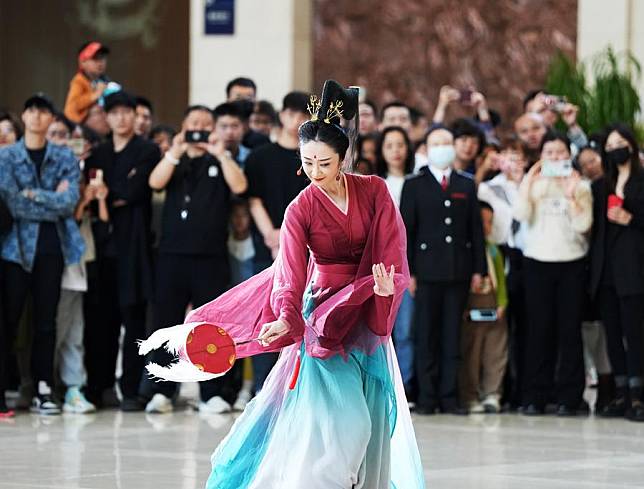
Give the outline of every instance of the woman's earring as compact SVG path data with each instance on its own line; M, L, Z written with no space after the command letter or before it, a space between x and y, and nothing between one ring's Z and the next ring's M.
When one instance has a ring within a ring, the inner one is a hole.
M302 174L302 168L303 168L301 165L300 167L297 171L297 173L296 171L297 176L301 176Z
M338 173L336 177L336 181L340 181L342 173L341 171L339 172Z

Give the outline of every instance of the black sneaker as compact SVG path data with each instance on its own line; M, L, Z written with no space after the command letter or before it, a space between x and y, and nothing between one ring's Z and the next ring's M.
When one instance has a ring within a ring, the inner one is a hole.
M633 401L630 407L626 410L625 414L625 418L631 421L640 422L644 422L644 404L640 401Z
M38 394L32 398L30 410L32 413L42 415L61 415L61 409L59 405L55 402L50 394Z
M120 410L124 412L137 412L144 411L146 405L144 401L138 397L128 398L123 399L120 404Z

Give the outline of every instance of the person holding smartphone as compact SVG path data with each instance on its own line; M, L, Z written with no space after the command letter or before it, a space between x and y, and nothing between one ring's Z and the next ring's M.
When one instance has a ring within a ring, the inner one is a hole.
M599 297L600 310L606 333L609 356L614 375L616 391L614 399L598 413L606 417L625 417L633 421L644 421L644 405L642 401L644 296L644 210L644 173L638 161L638 145L633 131L623 123L609 126L603 152L605 175L593 184L594 210L594 223L592 237L590 290L593 297Z
M498 413L502 410L500 404L503 380L508 359L508 336L506 313L508 302L503 255L499 247L490 240L492 233L495 214L492 206L487 202L479 201L482 225L486 240L486 258L488 265L488 274L476 288L471 288L462 331L462 354L464 361L461 367L460 378L460 389L462 402L467 406L470 413Z
M523 398L523 413L529 415L543 414L553 388L555 370L558 364L555 392L558 416L576 415L581 404L585 384L581 327L586 277L585 257L589 247L587 235L592 223L592 196L589 184L572 168L570 142L563 134L552 132L545 135L541 148L541 160L532 166L522 183L513 210L514 218L523 223L526 228L526 243L524 250L525 285L528 322L526 341L525 380Z
M155 167L149 177L149 184L152 189L166 191L161 224L161 232L156 272L156 299L154 309L154 328L157 329L183 323L188 305L196 308L225 292L230 284L230 270L227 245L232 196L244 193L247 188L247 179L226 144L225 133L217 132L214 115L208 107L196 105L188 108L185 113L181 132L174 137L172 145ZM206 413L217 414L230 411L237 398L241 385L240 362L228 376L200 383L201 400L199 410ZM177 392L178 384L169 382L159 383L147 379L143 382L142 395L149 400L145 411L153 413L166 413L173 410L172 400ZM153 359L155 363L168 364L173 358L164 351L157 351ZM224 111L220 109L220 122Z

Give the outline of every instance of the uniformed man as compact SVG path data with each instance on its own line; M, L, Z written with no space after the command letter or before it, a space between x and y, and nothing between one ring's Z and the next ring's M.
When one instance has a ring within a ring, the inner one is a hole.
M400 208L407 230L409 264L412 277L410 289L416 300L415 317L416 369L418 384L417 413L432 414L439 408L442 413L465 414L457 399L457 375L460 358L460 328L470 286L477 288L487 271L484 240L475 183L470 177L452 168L455 155L453 135L446 128L435 128L426 135L429 166L421 168L420 173L409 177L404 184Z

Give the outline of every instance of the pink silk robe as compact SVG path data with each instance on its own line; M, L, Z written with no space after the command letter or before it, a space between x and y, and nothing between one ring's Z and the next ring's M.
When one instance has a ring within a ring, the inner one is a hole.
M271 267L189 314L185 322L208 322L224 327L236 342L258 337L263 324L280 318L288 324L290 333L265 348L255 341L238 347L236 356L241 357L279 350L284 347L304 340L307 354L313 357L327 358L336 354L347 355L355 348L370 354L377 346L389 340L403 292L409 284L409 272L406 256L406 235L403 222L383 180L378 177L346 174L348 203L346 214L319 188L312 185L303 190L287 209L281 230L279 256ZM395 265L395 295L386 298L375 295L372 265L382 262L388 270ZM314 308L305 322L302 310L302 298L307 287L312 287Z

